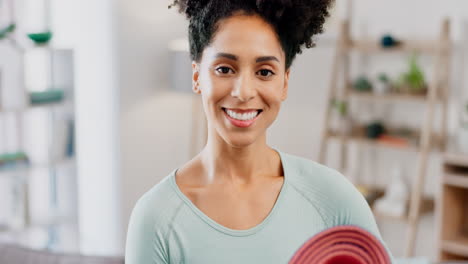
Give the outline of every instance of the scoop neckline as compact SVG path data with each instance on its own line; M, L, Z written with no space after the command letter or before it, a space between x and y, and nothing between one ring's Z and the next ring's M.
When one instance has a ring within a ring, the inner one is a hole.
M245 236L252 235L256 233L266 226L271 220L274 216L278 210L284 199L286 186L289 177L288 172L287 163L285 157L281 151L273 147L270 147L274 150L279 154L280 160L283 170L283 183L280 190L279 194L273 207L265 219L261 222L255 226L248 229L238 230L229 228L220 224L211 218L203 212L196 206L192 202L180 189L176 182L175 177L176 173L179 168L173 170L170 176L170 181L173 188L177 194L193 212L199 216L203 220L212 227L217 230L226 234L233 236Z

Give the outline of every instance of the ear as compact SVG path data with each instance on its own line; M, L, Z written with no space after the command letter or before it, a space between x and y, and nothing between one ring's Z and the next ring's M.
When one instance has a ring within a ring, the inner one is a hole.
M193 61L192 64L192 89L195 93L200 94L201 92L199 81L200 69L199 65L197 62Z
M285 72L284 87L282 93L281 100L283 101L287 98L288 90L289 80L290 72L290 68Z

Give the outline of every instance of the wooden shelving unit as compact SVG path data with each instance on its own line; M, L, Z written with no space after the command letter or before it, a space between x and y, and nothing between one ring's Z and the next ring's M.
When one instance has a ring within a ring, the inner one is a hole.
M396 218L408 224L407 237L402 241L406 241L405 257L412 257L414 253L417 232L420 216L426 212L433 211L435 199L424 196L423 191L427 169L429 154L433 151L445 151L447 139L447 103L449 88L450 56L451 52L450 27L450 22L446 18L442 23L439 37L435 39L416 40L412 39L402 41L400 45L390 48L384 47L375 39L354 39L350 34L350 28L349 21L342 22L333 63L331 80L328 97L328 106L325 113L319 156L319 162L325 163L328 140L334 140L340 142L339 157L341 171L346 171L348 160L347 153L348 143L353 142L363 145L397 149L403 151L411 151L418 155L417 172L412 179L410 198L407 207L407 214L403 217ZM389 53L423 53L427 55L431 55L434 60L433 74L424 94L394 93L379 94L371 92L358 92L352 89L352 83L350 75L351 52L357 52L367 56L376 54ZM423 123L417 131L407 131L409 135L392 137L392 128L386 128L387 137L382 137L378 139L369 139L361 129L353 129L347 133L333 131L331 127L332 111L332 104L337 99L346 104L353 103L357 100L365 102L382 102L390 104L407 103L422 104L426 111ZM434 131L434 118L437 104L441 105L441 122L440 131ZM395 218L375 212L376 218ZM377 192L380 188L376 186L370 186L369 188ZM357 187L363 183L354 182Z
M397 149L404 151L411 151L416 152L420 151L420 139L419 134L415 131L410 131L411 135L404 139L406 143L400 143L388 142L382 139L373 139L367 138L361 130L354 130L349 135L343 136L336 132L332 131L328 131L327 137L331 139L341 140L345 143L352 142L357 142L361 144L373 146L377 147L381 147ZM431 149L441 150L444 146L444 142L439 134L433 133L431 136L432 139L430 145Z
M380 94L376 94L369 92L363 92L353 91L349 87L350 91L349 94L351 98L356 98L361 100L376 101L395 102L400 101L417 102L424 103L428 100L426 95L416 95L408 94L394 93Z
M439 258L441 261L450 260L468 260L468 154L444 154L443 173L441 180L441 186L440 195L437 200L436 207L436 212L438 224L439 252Z

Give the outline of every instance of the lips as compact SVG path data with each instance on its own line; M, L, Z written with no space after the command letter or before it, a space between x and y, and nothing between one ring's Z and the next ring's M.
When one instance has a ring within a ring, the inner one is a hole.
M259 112L256 117L250 120L240 120L230 117L226 110L226 108L222 108L223 111L225 116L230 122L233 125L237 127L244 128L250 127L251 125L255 123L255 122L259 117L261 115L262 109L254 110L250 109L246 111L249 112L256 111L260 111Z

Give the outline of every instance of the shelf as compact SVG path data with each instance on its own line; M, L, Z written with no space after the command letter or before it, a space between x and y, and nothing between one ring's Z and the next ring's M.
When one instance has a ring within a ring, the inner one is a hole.
M24 227L20 228L13 228L9 227L4 224L0 225L0 233L19 232L29 229L33 228L46 229L63 225L78 225L76 215L73 215L69 216L60 216L44 221L35 221Z
M72 104L66 101L62 101L60 102L48 103L40 104L28 105L24 107L16 108L0 108L0 113L4 112L5 113L11 113L26 112L30 110L43 109L52 110L55 108L60 107L64 107Z
M399 216L388 215L381 212L377 212L373 207L373 203L369 204L375 217L377 218L384 219L388 219L402 221L406 221L409 219L408 212L410 200L407 201L408 204L407 207L407 214L403 216L399 217ZM430 197L422 197L420 211L422 216L423 215L433 212L434 210L435 202L434 204L434 199ZM362 188L366 189L371 192L374 192L380 194L375 198L377 199L382 197L385 193L385 189L381 187L377 186L369 185L364 185L360 184L355 186L359 187L357 188Z
M406 101L422 103L428 102L428 97L424 94L420 95L416 94L392 93L380 94L378 94L371 92L362 92L356 91L351 88L350 87L349 92L350 97L362 100L375 101Z
M425 215L434 212L435 204L434 199L430 197L422 197L421 199L420 216ZM377 212L377 211L373 209L374 216L377 218L384 219L388 219L400 221L409 221L409 212L407 209L406 215L400 217L398 216L388 215L381 212ZM408 201L408 205L407 207L409 210L409 205L410 201Z
M63 225L78 225L77 218L77 212L63 211L64 209L55 208L46 216L40 218L42 219L30 219L28 224L24 224L23 226L16 227L12 227L7 224L9 223L0 223L0 232L18 232L32 228L48 228Z
M375 218L378 219L387 219L397 221L407 221L408 217L406 215L402 216L400 216L388 215L381 212L376 211L373 207L372 209L372 213L373 212Z
M359 184L355 184L355 185L358 190L364 197L370 206L372 206L376 199L377 199L383 196L384 194L384 190L383 188L367 185Z
M454 153L444 153L443 157L444 163L443 165L444 173L442 180L444 184L456 187L468 189L468 156Z
M24 229L5 232L0 232L0 243L12 244L32 249L42 250L45 248L59 252L79 252L79 228L77 224L70 224L62 224L51 227L37 226L39 227L31 227Z
M66 164L70 164L75 162L75 157L73 156L69 157L63 157L59 159L48 162L45 162L31 163L30 167L33 168L40 168L55 167Z
M21 162L20 164L10 165L12 164L6 165L0 165L0 173L4 173L21 170L29 170L30 166L30 164L25 162Z
M51 162L37 163L32 163L24 164L13 166L11 166L7 168L1 168L0 166L0 176L3 175L14 172L23 171L29 172L31 170L35 168L42 168L55 167L66 164L70 164L75 162L75 158L74 156L72 157L65 157L61 159L52 161Z
M26 228L30 227L37 228L48 228L63 225L65 224L70 225L78 225L77 220L76 221L77 217L76 215L71 215L67 216L57 216L45 221L35 221L30 224Z
M391 143L383 141L383 140L367 138L361 131L354 131L349 135L343 136L333 131L329 131L327 134L328 137L339 140L342 138L346 141L351 141L367 145L374 146L391 148L399 150L412 151L416 151L416 152L420 150L419 145L419 140L417 137L413 138L409 138L406 140L416 142L418 143L409 143L404 145L395 143ZM432 148L440 148L440 140L438 135L434 133L431 138L432 138ZM415 136L418 132L412 132Z
M443 157L445 164L447 164L453 166L468 167L468 154L462 153L444 153Z
M448 172L447 171L443 177L443 183L447 185L450 185L456 187L464 188L468 189L468 174L459 174Z
M468 237L456 236L458 237L456 237L452 239L445 239L441 241L441 249L446 252L463 257L467 257L468 259Z
M424 215L434 212L434 208L435 204L434 199L430 197L422 197L421 199L420 214L421 216ZM410 200L408 200L407 211L405 215L400 217L400 216L387 215L387 214L381 212L377 212L373 207L372 209L373 213L376 218L384 219L388 219L400 221L409 221L409 206Z
M352 40L349 47L358 51L365 53L378 53L401 52L413 52L433 54L437 53L437 45L434 45L439 41L429 40L407 40L403 42L399 45L394 47L382 47L379 41L367 39Z

